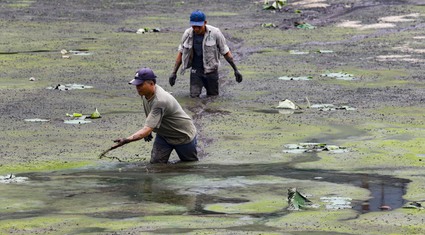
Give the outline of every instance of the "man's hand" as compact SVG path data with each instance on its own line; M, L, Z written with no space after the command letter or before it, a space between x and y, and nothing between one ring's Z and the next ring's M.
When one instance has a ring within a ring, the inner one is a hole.
M117 144L114 146L112 147L115 148L116 148L124 145L130 142L130 140L126 138L119 138L121 139L117 139L113 141Z
M234 74L237 82L239 83L242 82L243 78L241 73L240 75L240 72L237 70L235 70Z
M172 86L176 85L175 84L175 80L176 82L177 77L176 73L172 73L169 78L169 84Z
M144 139L146 142L150 142L153 138L152 134L150 133L148 136L144 137Z

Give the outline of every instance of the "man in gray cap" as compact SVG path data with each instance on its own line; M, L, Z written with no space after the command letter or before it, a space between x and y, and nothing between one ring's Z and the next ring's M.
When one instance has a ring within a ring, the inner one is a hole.
M129 82L129 84L135 85L138 93L142 98L143 105L146 116L144 127L138 131L126 138L121 138L114 141L116 144L111 148L113 149L138 140L143 139L148 142L153 139L152 132L156 132L156 135L151 153L151 158L150 163L167 163L171 153L174 149L181 161L197 161L197 141L196 137L197 131L191 118L187 115L178 102L170 93L166 92L163 88L156 84L157 77L150 68L142 68L137 71L134 79Z
M186 29L184 33L180 44L178 48L178 53L173 71L169 78L170 85L173 86L177 78L177 71L183 62L182 75L186 69L191 68L190 81L190 97L199 97L204 86L208 96L215 96L219 94L219 82L218 69L220 62L220 55L223 55L227 62L230 64L234 71L235 78L239 84L242 80L242 76L235 65L232 54L221 31L217 28L207 24L206 17L202 11L196 10L190 16L190 22L191 28Z

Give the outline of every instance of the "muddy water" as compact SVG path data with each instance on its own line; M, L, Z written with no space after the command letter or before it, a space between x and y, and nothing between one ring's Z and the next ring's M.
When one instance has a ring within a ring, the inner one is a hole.
M0 219L14 219L27 218L59 213L83 214L95 217L121 219L149 215L180 215L184 214L201 215L224 213L205 209L206 205L220 203L235 204L249 202L249 197L242 196L251 192L255 194L257 189L261 190L270 190L274 194L281 195L281 200L286 202L287 195L286 190L288 186L302 188L304 192L308 194L309 189L306 182L316 181L321 183L345 184L369 190L371 197L368 201L352 201L352 208L361 213L381 210L383 206L395 209L401 207L405 202L403 198L408 180L375 175L357 174L347 174L331 171L306 170L294 169L288 164L224 165L182 164L156 165L144 165L116 163L108 165L62 172L38 173L32 173L21 175L30 178L26 183L16 184L0 184L0 198L10 201L10 205L0 215ZM284 207L277 211L263 213L235 212L241 216L254 215L266 218L289 213ZM328 186L328 195L334 195L338 193ZM257 178L259 174L264 178Z

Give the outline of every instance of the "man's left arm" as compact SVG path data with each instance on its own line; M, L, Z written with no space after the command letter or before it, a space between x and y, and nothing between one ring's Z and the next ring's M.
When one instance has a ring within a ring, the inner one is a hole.
M230 50L224 55L224 57L229 64L230 64L234 71L235 78L238 83L242 82L243 76L242 78L242 74L238 71L236 64L234 62L233 56Z

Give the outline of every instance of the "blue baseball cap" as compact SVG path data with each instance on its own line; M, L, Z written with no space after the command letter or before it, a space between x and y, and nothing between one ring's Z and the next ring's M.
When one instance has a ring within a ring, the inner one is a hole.
M199 10L195 10L197 11L192 12L190 16L190 25L193 26L203 26L206 19L206 18L205 14L201 11Z
M149 80L155 81L153 82L156 83L156 79L157 77L154 73L150 68L140 68L136 73L134 79L129 82L129 84L136 85L136 86L141 85L144 81Z

